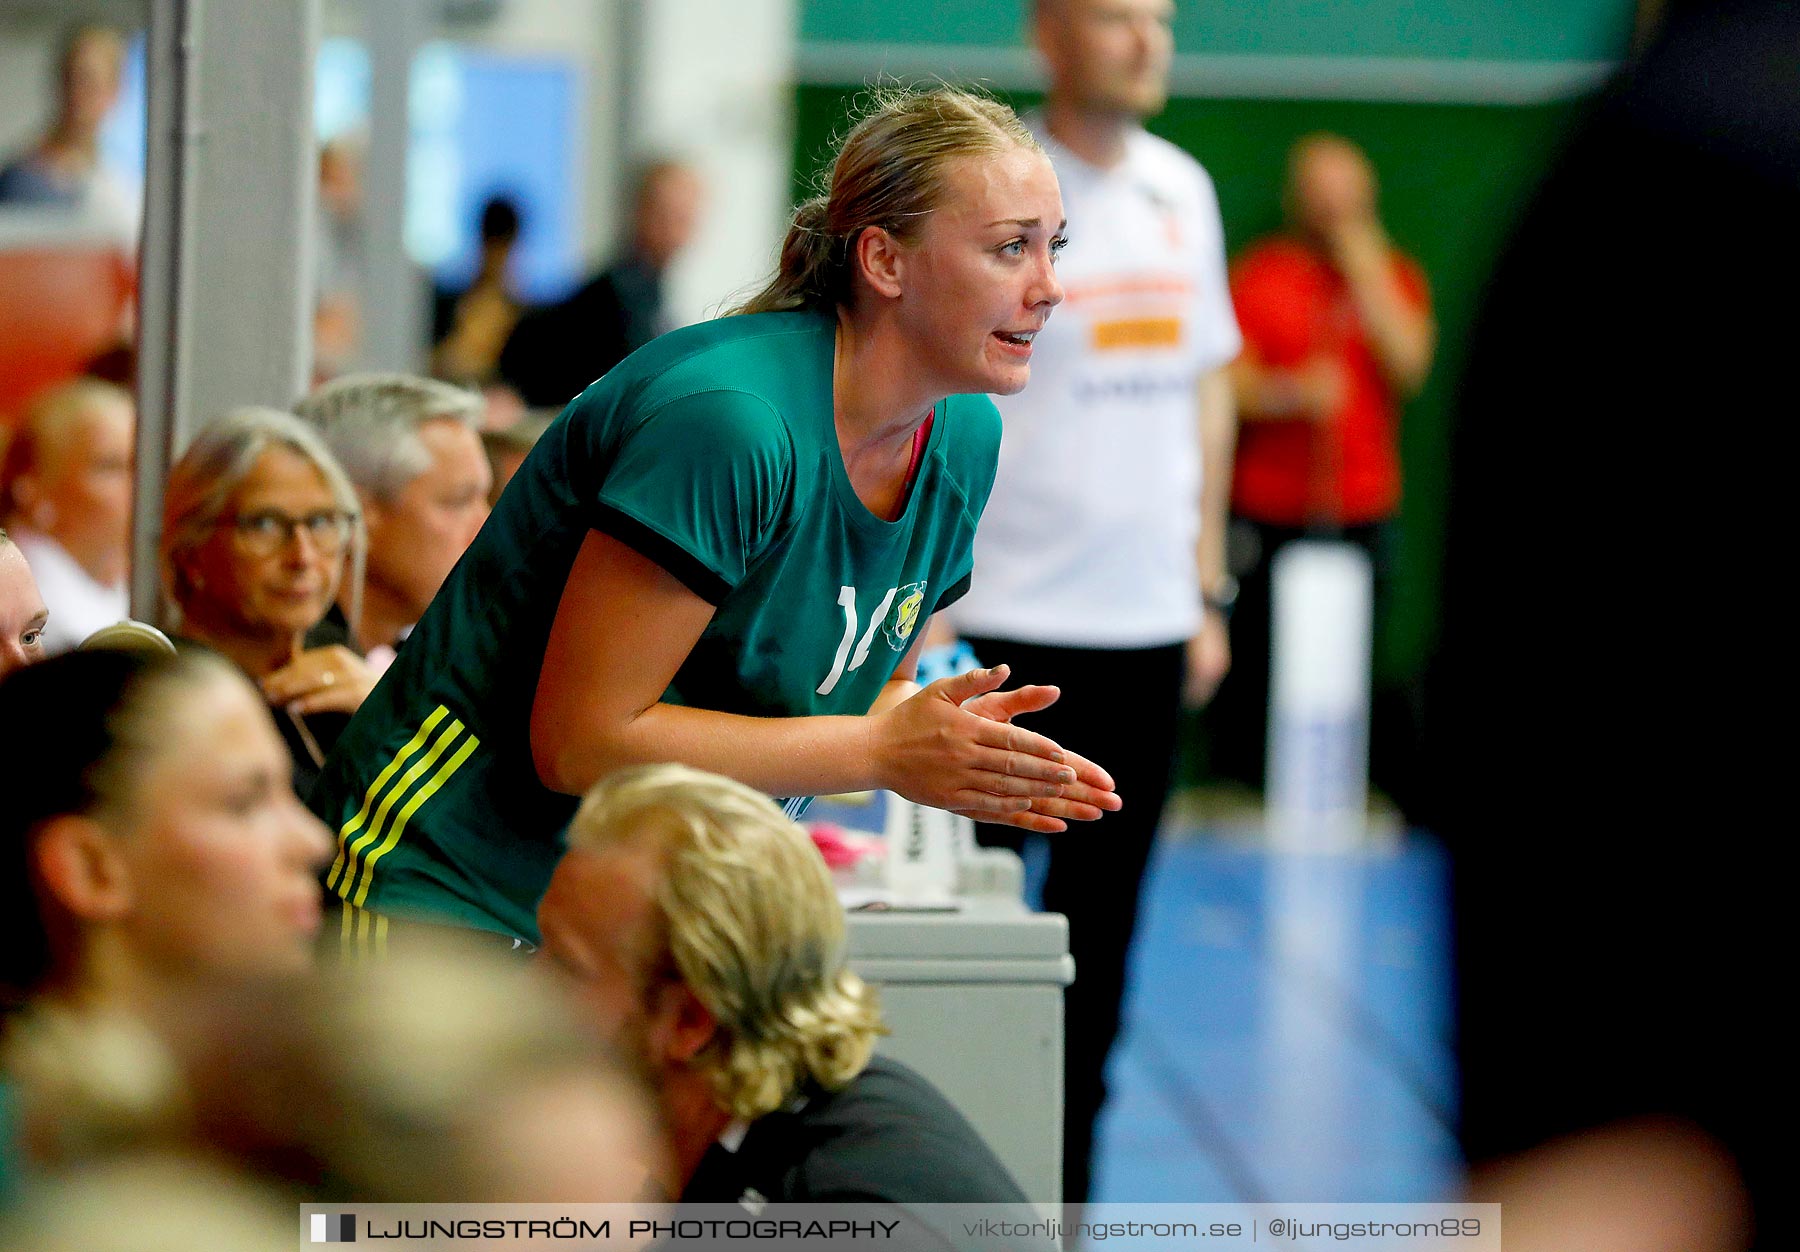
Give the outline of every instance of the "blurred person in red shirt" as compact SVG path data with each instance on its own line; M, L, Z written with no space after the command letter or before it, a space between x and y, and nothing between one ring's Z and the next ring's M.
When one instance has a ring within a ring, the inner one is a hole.
M1231 560L1241 588L1232 632L1239 663L1220 693L1216 716L1232 731L1215 735L1217 768L1253 784L1261 782L1267 688L1270 561L1283 545L1310 534L1342 538L1367 550L1376 569L1378 621L1384 570L1385 526L1397 513L1400 500L1399 426L1402 404L1421 390L1432 366L1436 335L1426 277L1417 263L1393 248L1378 216L1376 172L1359 147L1336 135L1316 134L1300 139L1290 152L1286 196L1289 230L1251 245L1233 266L1231 292L1246 346L1230 370L1241 419L1232 488Z

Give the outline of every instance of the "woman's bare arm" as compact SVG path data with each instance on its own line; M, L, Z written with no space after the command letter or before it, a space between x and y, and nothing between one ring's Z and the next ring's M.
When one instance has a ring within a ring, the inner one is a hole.
M714 608L662 568L608 535L590 533L572 568L558 608L535 693L530 732L534 763L546 787L576 795L616 768L648 762L678 761L725 774L773 795L818 794L886 787L919 802L1036 829L1061 828L1061 820L1031 811L1034 802L1073 803L1068 817L1117 806L1116 798L1078 776L1059 747L1042 736L962 708L962 701L996 690L1005 679L1004 667L943 680L865 716L752 717L661 703L661 695L710 622Z

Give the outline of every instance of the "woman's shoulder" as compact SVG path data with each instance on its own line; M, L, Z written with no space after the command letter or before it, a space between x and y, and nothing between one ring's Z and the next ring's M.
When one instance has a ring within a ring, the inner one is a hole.
M984 394L963 394L948 397L939 410L944 429L941 438L934 439L935 455L942 464L944 473L971 512L971 518L978 516L992 488L997 469L1001 439L1001 416L991 397Z
M632 355L613 372L622 373L621 382L640 385L648 397L681 394L698 388L740 390L754 393L784 394L795 373L822 358L828 363L832 323L818 314L795 312L736 315L706 321L669 331Z
M1002 419L998 408L991 397L985 394L960 394L948 397L943 408L948 424L946 432L946 447L951 454L973 457L979 461L990 461L997 456L1001 439Z
M830 398L831 322L812 313L775 313L727 317L672 330L638 351L579 396L571 409L576 422L598 422L622 435L636 436L652 425L704 438L709 430L728 440L747 438L789 441L789 419L803 407Z

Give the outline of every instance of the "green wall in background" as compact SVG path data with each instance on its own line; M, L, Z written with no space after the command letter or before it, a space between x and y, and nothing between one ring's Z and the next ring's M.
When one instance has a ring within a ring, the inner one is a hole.
M1234 252L1279 225L1279 192L1285 151L1296 137L1320 128L1347 135L1365 147L1383 176L1383 215L1398 246L1420 259L1431 280L1442 339L1437 364L1427 389L1407 410L1402 438L1406 485L1393 603L1378 637L1378 671L1390 682L1418 675L1435 642L1446 495L1450 410L1470 328L1486 278L1517 210L1540 176L1580 105L1508 107L1253 100L1179 100L1150 127L1191 152L1210 170L1217 184L1229 247ZM796 199L842 124L854 87L804 87L797 95Z
M1544 61L1614 60L1631 32L1635 0L1335 0L1265 0L1251 5L1228 0L1178 0L1176 18L1177 47L1191 53ZM1022 43L1027 0L980 0L965 4L916 2L896 5L889 0L801 0L801 40L809 42L908 43L1015 47Z

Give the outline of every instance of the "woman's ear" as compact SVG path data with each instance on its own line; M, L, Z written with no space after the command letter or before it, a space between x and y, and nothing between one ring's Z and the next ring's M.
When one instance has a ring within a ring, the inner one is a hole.
M659 987L651 1025L652 1035L662 1060L675 1065L684 1065L692 1061L711 1043L718 1031L717 1021L713 1014L685 984L673 980Z
M179 594L183 587L196 592L205 589L205 580L199 568L199 549L190 547L174 552L171 556L171 562L174 567L175 576L176 599L186 598Z
M129 874L114 839L93 818L69 815L53 818L40 827L33 845L33 866L47 893L79 921L112 922L128 913L133 903Z
M904 250L897 239L882 227L867 227L859 234L855 242L853 254L854 264L862 279L875 294L894 300L903 294Z
M378 528L386 522L387 511L381 499L374 493L358 487L356 493L365 528L370 530Z

